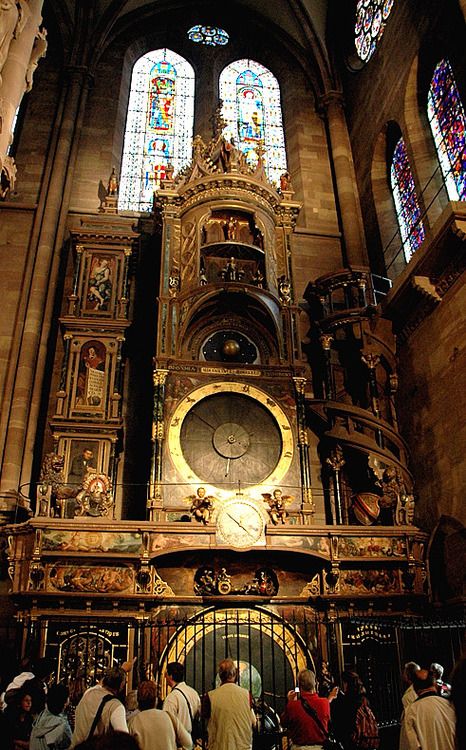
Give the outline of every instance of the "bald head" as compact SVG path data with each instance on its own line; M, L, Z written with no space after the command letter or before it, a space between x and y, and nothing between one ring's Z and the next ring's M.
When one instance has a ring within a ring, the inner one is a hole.
M435 690L435 679L433 675L429 670L425 669L419 669L415 674L413 678L413 685L415 692L419 695L424 692L428 691Z

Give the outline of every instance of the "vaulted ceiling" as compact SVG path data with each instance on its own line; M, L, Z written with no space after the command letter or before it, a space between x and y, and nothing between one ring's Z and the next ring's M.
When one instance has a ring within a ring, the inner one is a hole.
M144 22L145 30L155 29L162 24L170 28L170 19L176 17L191 22L221 26L237 37L249 29L252 18L257 28L268 29L275 39L282 39L285 46L304 61L312 59L319 69L322 80L330 80L330 75L325 43L328 0L229 0L223 3L201 0L197 2L189 0L44 0L44 15L47 20L52 18L61 37L66 62L78 62L77 57L82 58L83 50L95 62L114 37L134 25Z

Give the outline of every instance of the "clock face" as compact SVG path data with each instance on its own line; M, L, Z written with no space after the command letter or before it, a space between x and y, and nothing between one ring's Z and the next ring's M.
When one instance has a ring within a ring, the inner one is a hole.
M222 489L231 492L232 487L257 485L265 481L275 484L282 479L290 467L293 456L293 436L290 424L279 404L266 394L253 386L231 382L214 383L201 387L184 398L175 411L169 426L169 449L170 457L188 482L209 485L217 491Z
M226 503L221 507L217 519L217 533L219 543L233 546L239 548L243 548L252 546L263 540L265 524L264 519L260 511L254 503L246 500L235 500Z

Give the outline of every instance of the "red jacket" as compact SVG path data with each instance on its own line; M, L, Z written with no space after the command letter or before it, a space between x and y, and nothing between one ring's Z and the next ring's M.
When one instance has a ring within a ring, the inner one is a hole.
M286 708L281 717L282 726L288 730L287 733L293 744L298 745L306 745L321 744L326 738L312 717L306 711L299 698L296 700L292 699L288 701ZM328 730L328 725L330 717L330 706L329 701L325 698L321 698L315 693L302 691L300 695L316 712L325 729Z

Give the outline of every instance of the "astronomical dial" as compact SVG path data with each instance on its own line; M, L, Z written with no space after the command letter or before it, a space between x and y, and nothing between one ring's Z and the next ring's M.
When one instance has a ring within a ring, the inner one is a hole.
M216 485L235 483L256 484L261 482L272 473L280 458L282 447L281 435L276 421L263 405L245 395L228 393L212 395L193 406L183 422L181 430L181 444L184 457L187 462L201 480Z
M222 544L230 545L237 548L243 548L252 546L263 540L265 524L264 519L260 510L252 501L242 500L234 500L226 503L221 507L217 519L217 527L218 541Z
M179 404L170 421L168 447L170 457L187 482L208 485L219 490L231 491L231 487L257 485L266 481L273 485L281 481L290 467L293 456L293 435L290 424L281 407L275 400L253 385L228 381L221 383L215 382L201 387L187 395Z

